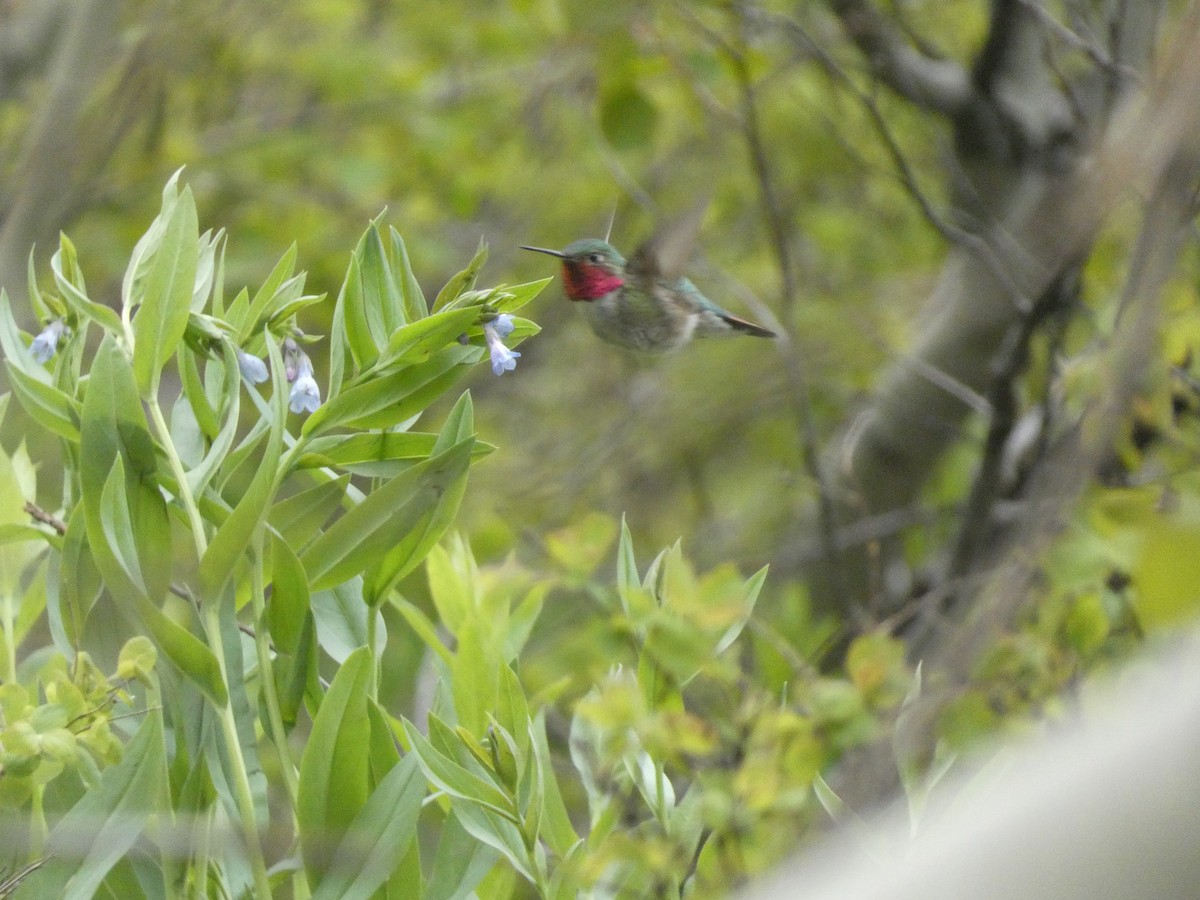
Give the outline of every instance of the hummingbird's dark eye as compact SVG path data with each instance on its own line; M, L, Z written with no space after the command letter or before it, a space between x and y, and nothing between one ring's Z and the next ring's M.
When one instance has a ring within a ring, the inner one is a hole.
M588 256L589 261L595 264L598 264L602 262L602 255L598 253L593 253Z

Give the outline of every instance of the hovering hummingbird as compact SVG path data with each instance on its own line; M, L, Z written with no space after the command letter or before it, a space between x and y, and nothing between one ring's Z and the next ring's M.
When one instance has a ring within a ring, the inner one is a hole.
M694 235L694 227L661 233L642 244L629 260L604 239L584 239L573 242L560 251L524 245L520 248L561 258L564 290L570 300L583 302L592 330L604 341L636 352L663 353L679 349L695 337L719 336L741 333L761 337L776 337L772 331L729 313L710 300L689 280L678 273ZM698 226L699 214L690 217Z

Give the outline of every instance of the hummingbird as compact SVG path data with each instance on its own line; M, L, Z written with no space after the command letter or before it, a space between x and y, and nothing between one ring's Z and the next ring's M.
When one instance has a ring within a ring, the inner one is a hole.
M732 314L711 301L688 279L677 271L692 242L691 235L666 231L644 242L628 260L606 240L589 238L576 241L559 250L524 245L520 248L561 258L564 291L569 300L582 302L593 332L606 342L630 350L654 354L666 353L684 347L694 337L747 334L759 337L775 337L775 332Z

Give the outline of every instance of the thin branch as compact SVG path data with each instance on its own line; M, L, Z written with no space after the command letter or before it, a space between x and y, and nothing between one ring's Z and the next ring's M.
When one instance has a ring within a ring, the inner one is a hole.
M32 518L36 521L46 525L53 529L60 537L66 534L67 526L63 521L31 501L27 501L24 505L24 511Z
M949 243L960 245L973 252L981 259L1000 283L1004 285L1017 308L1024 313L1034 305L1011 276L1012 260L1006 257L1003 249L993 245L982 235L954 224L939 213L919 183L915 173L898 141L879 107L876 97L859 87L849 73L793 20L785 18L781 20L791 34L808 48L826 71L855 96L867 113L871 123L892 162L901 185L917 205L927 222ZM1018 244L1014 241L1008 241L1010 253Z
M922 108L952 116L959 114L973 102L974 92L969 73L958 63L929 56L913 48L892 22L864 0L829 0L829 6L842 23L847 34L859 49L876 77L894 91Z
M1010 436L1017 420L1018 406L1016 381L1026 367L1031 341L1047 318L1071 303L1077 295L1079 266L1071 266L1048 288L1033 310L1014 327L1010 348L1002 355L989 397L990 421L978 469L962 514L949 568L950 578L965 577L985 546L993 524L994 505L1003 488L1002 468Z

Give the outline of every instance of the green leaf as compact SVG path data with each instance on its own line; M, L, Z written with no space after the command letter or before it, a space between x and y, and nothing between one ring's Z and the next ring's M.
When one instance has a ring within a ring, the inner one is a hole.
M49 622L60 650L79 648L87 618L99 595L102 585L99 573L87 548L83 508L77 505L69 517L58 568L59 576L57 597L48 599Z
M302 547L340 505L349 484L349 475L342 475L277 501L268 512L268 524L278 532L280 537L294 548Z
M419 525L427 528L430 514L441 505L447 494L453 493L467 471L473 441L468 439L439 455L416 465L387 482L338 520L300 555L314 590L324 590L345 581L379 560L381 555L389 568L395 564L388 549L404 542Z
M391 427L405 421L426 408L467 371L466 365L482 357L482 348L469 346L454 346L440 350L424 362L349 386L316 410L303 424L302 434L317 435L336 426L349 426L362 429Z
M315 673L317 664L317 644L315 619L311 607L306 573L290 546L282 539L272 535L271 546L271 592L266 611L266 624L277 653L274 668L282 717L289 724L294 723L309 681L310 673Z
M465 393L450 413L434 447L435 459L449 458L455 447L467 446L467 458L453 465L456 475L448 477L436 501L399 542L366 574L366 590L368 598L383 598L391 586L415 569L445 532L453 523L466 488L470 451L473 446L473 410L469 393Z
M379 372L386 372L401 364L407 365L424 361L434 352L453 342L471 326L477 322L479 314L473 307L439 312L398 328L390 335L385 349L375 363L373 369Z
M404 241L393 226L389 230L392 263L396 272L405 320L411 322L428 315L428 307L419 283L414 274Z
M311 883L318 887L336 863L336 849L368 799L368 759L363 750L370 739L367 709L374 664L373 654L364 646L350 655L339 669L320 706L301 760L296 815L304 864Z
M436 544L430 548L425 561L430 593L440 621L451 634L457 636L465 627L477 602L476 574L473 560L462 561L460 553L453 558L447 550Z
M464 292L473 288L477 277L488 257L488 245L481 240L475 255L464 269L454 275L446 284L438 294L432 308L435 313L457 298Z
M498 690L495 719L498 724L513 736L517 745L518 757L523 758L528 755L530 747L528 732L530 722L528 705L519 679L514 671L507 665L501 665L499 669Z
M455 813L451 811L443 825L433 865L422 900L460 900L471 895L472 891L492 868L500 854L491 847L478 841L468 833Z
M465 768L456 761L437 750L412 723L404 719L402 725L412 751L416 755L427 778L434 786L453 797L468 801L510 823L519 822L519 817L510 798L491 782Z
M457 644L452 671L451 685L455 711L459 722L476 734L482 734L487 722L487 713L496 707L499 685L499 673L503 666L500 653L503 634L497 634L493 624L476 615L462 624L456 636Z
M177 353L177 363L181 378L183 392L204 435L211 440L217 436L220 426L217 412L213 407L206 393L199 371L196 352L186 344L180 344Z
M57 388L36 378L6 359L6 366L13 392L25 410L36 422L55 434L73 443L78 443L80 439L79 427L81 408L77 401Z
M51 381L50 375L42 365L36 362L30 354L28 346L22 338L13 314L10 301L5 290L0 287L0 346L10 368L19 369L35 379L49 385Z
M473 403L469 390L459 397L439 432L437 440L432 450L434 456L445 452L455 445L474 436L475 430L473 412Z
M303 628L304 616L310 613L310 596L306 575L300 562L286 541L273 536L271 542L271 568L272 590L267 604L266 619L269 632L278 652L290 655L296 655Z
M364 601L361 578L355 577L328 590L312 593L311 608L316 621L319 644L331 658L341 663L355 650L367 644L367 619L369 615L380 615L377 609L371 609ZM377 652L381 652L386 643L386 629L380 617L377 626Z
M334 900L338 898L368 898L387 881L395 869L402 861L416 833L416 826L425 792L425 783L415 756L409 755L391 769L376 788L348 828L333 858L333 863L313 895L313 900Z
M105 337L96 353L82 410L81 441L89 450L80 457L80 482L88 546L99 571L123 613L148 630L162 652L218 704L224 703L227 693L217 660L208 647L186 629L165 616L155 603L165 592L171 561L165 504L155 478L156 462L153 442L147 430L130 363L110 335ZM140 570L140 578L132 576L134 560Z
M380 349L370 323L363 299L362 270L360 259L357 250L352 256L337 302L335 319L341 323L345 338L355 369L360 371L370 366L376 359ZM381 331L382 325L376 325Z
M752 616L755 605L768 571L768 566L763 566L746 582L746 597L741 614L736 622L728 628L718 642L714 650L715 654L720 654L734 643Z
M135 539L126 486L125 465L119 458L112 467L102 491L99 512L102 538L120 567L123 574L142 595L150 594L142 571ZM123 587L122 579L117 578L114 584L109 584L111 591Z
M200 564L198 586L201 602L219 602L222 593L253 535L265 519L275 492L286 413L284 404L287 393L283 362L278 348L273 341L267 340L273 384L270 431L259 466L249 486L229 516L214 535Z
M362 284L362 301L372 336L377 347L382 348L386 345L389 335L411 320L404 313L401 295L395 272L388 258L379 229L379 221L375 220L368 229L356 252L360 253Z
M306 446L306 451L296 462L297 468L326 467L342 468L353 474L386 478L392 477L418 461L433 455L434 445L438 438L436 434L417 432L373 432L353 435L329 435L312 439ZM472 460L477 461L495 450L494 446L477 440L472 450Z
M631 534L624 516L622 514L618 549L617 588L624 612L628 615L639 605L632 596L635 592L639 594L642 590L639 578Z
M277 297L285 291L285 285L294 280L293 275L298 254L297 244L293 242L281 257L247 306L239 310L238 318L229 317L230 322L237 330L240 344L262 332L264 318L268 316ZM303 276L300 280L301 289L303 284Z
M534 868L520 828L504 817L483 806L465 802L452 800L453 807L464 828L479 841L500 851L518 872L531 882L535 881Z
M47 839L46 854L51 860L24 884L26 896L90 900L111 868L134 847L151 816L169 813L162 722L160 714L149 712L117 763L105 770L97 787L87 792L57 824Z
M196 209L190 188L185 187L172 207L140 296L141 305L133 319L134 345L133 366L138 386L144 396L155 394L163 365L174 353L187 325L193 293L198 257L198 229Z
M60 234L60 247L51 258L51 267L55 281L67 305L80 317L92 320L111 333L116 334L122 332L122 323L116 311L102 304L94 302L87 297L81 274L79 270L75 248L65 234Z
M212 441L202 460L187 472L188 482L194 497L202 494L224 461L237 434L240 412L240 376L235 349L226 342L223 347L225 395L223 404L224 420L218 431L215 413L208 403L206 392L199 384L198 375L190 390L188 385L191 378L186 374L189 370L195 372L194 355L181 344L177 356L183 376L184 395L201 429ZM201 416L210 421L208 425L201 422Z
M545 711L541 710L529 724L528 731L534 752L537 756L543 785L544 805L541 834L551 848L562 858L580 841L572 824L558 784L554 774L554 767L547 740L545 725Z

